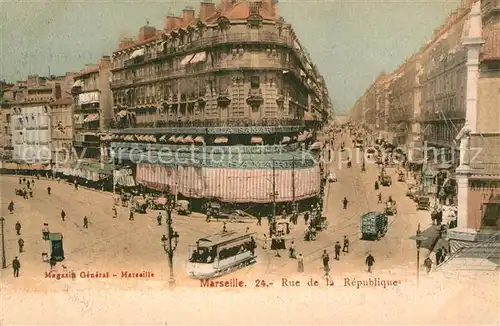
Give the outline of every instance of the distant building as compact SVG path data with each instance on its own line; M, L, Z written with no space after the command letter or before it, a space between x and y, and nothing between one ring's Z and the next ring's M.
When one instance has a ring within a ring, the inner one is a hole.
M72 109L73 101L71 98L67 98L56 100L50 103L50 127L51 133L50 142L51 156L53 163L59 166L63 166L67 165L72 157L73 119Z
M308 54L301 45L291 26L278 15L277 1L240 1L222 0L218 7L213 3L205 1L201 3L198 18L192 8L184 8L181 17L167 16L162 29L158 30L151 26L142 26L137 40L124 40L113 54L113 80L111 85L114 99L115 126L110 134L102 137L103 141L109 143L118 161L133 165L137 182L160 191L168 189L195 202L220 201L235 204L262 203L271 211L273 199L283 208L295 202L313 200L320 191L320 167L308 153L323 146L315 141L317 133L328 121L332 108L324 80ZM168 149L179 157L169 159L161 152ZM138 157L151 159L138 161ZM237 153L239 158L235 159L233 153Z
M8 160L12 158L12 152L13 148L12 143L11 116L10 104L13 102L13 90L14 85L9 83L1 82L0 85L0 159L4 160Z
M112 97L110 88L111 72L111 60L109 56L103 56L97 65L88 65L79 73L74 78L74 82L71 92L73 96L73 130L74 134L73 139L73 144L77 158L99 159L101 152L99 134L109 129L110 124L113 118L112 103Z

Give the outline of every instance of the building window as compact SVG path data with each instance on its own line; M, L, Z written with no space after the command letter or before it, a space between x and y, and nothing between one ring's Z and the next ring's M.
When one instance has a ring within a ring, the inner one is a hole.
M259 76L252 76L250 80L250 84L252 89L255 89L260 87L260 81Z

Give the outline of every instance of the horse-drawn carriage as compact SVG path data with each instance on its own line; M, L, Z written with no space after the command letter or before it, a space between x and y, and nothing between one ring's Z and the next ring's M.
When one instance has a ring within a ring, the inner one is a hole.
M397 210L396 203L395 201L386 201L385 205L385 209L384 211L386 215L395 215L397 214Z
M149 208L153 210L164 210L166 209L167 199L166 197L154 197L149 199Z
M22 197L26 197L27 193L27 191L23 189L15 189L15 195L21 196Z
M441 225L443 220L443 213L442 209L437 209L436 207L431 213L431 218L433 225Z
M133 210L138 213L145 214L147 210L148 204L146 200L142 197L138 196L136 196L132 198L131 202Z

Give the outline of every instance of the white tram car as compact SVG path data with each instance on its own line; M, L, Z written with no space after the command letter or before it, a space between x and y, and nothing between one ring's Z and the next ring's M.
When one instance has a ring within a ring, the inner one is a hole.
M216 277L246 266L256 262L255 250L257 246L253 234L245 234L234 232L221 232L198 240L195 246L190 246L190 256L187 265L187 271L190 276L197 279L208 279Z

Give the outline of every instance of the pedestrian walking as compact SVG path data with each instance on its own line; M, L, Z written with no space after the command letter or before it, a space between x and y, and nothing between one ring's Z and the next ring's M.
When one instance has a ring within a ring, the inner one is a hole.
M250 229L247 225L245 232L245 233L249 233Z
M378 203L382 203L382 195L379 191L378 198Z
M49 240L49 232L50 234L48 223L44 223L42 229L42 236L43 240Z
M443 252L441 248L438 248L435 254L436 261L436 265L439 265L441 263L441 259L442 255Z
M88 218L85 216L84 215L83 222L83 228L87 228L88 230Z
M371 271L373 264L374 266L375 261L374 257L373 257L370 252L366 258L365 262L368 267L368 271L369 273L373 272Z
M348 236L344 236L343 247L342 251L348 253L349 251L349 241L347 237Z
M10 214L12 214L14 210L14 202L11 200L8 206L8 211L9 209Z
M297 261L298 259L298 272L302 273L303 271L304 273L304 261L303 257L301 253L299 253L298 256Z
M343 209L347 209L348 204L349 202L345 196L342 202L343 204Z
M379 185L378 181L375 181L374 186L375 191L379 190Z
M31 188L29 191L29 197L32 198L33 198L33 191Z
M446 258L447 254L447 250L444 248L442 248L442 253L441 257L440 264L444 262Z
M267 240L268 242L267 236L268 235L264 234L263 242L263 246L262 249L266 250L267 248Z
M293 241L292 241L289 248L289 258L295 259L296 258L295 251L295 245Z
M431 271L432 265L433 263L431 259L429 258L431 257L427 257L424 262L424 265L426 269L427 274L429 274Z
M259 214L257 217L257 225L261 226L262 224L261 225L262 219L262 218Z
M112 210L113 214L113 218L117 218L117 210L116 205L113 205Z
M134 213L132 209L130 211L129 217L129 221L133 221L134 219Z
M340 241L336 241L336 243L334 247L335 253L335 259L338 260L339 260L341 248L341 246L339 242Z
M51 187L49 186L48 185L47 190L48 195L52 194L51 193Z
M22 182L22 178L19 178L19 183L21 186Z
M329 271L329 261L330 259L328 254L326 250L325 249L322 255L323 268L325 271L325 272Z
M308 221L310 217L308 212L307 211L304 215L305 226L306 225L308 224Z
M162 215L160 212L157 217L157 225L160 226L162 225Z
M21 266L20 262L17 256L14 257L16 258L12 261L13 275L15 277L19 277L19 273Z
M51 255L49 262L51 271L54 269L57 263L57 261L54 255Z
M24 240L21 238L20 237L18 241L19 253L22 253L23 252L24 244Z
M78 190L78 183L76 179L74 181L74 186L75 190Z
M223 227L222 232L225 233L227 232L226 223L227 222L223 222Z
M21 227L21 225L19 221L17 221L17 223L15 225L16 234L19 235L20 235Z
M61 210L61 215L60 213L62 221L65 221L66 214L64 210Z
M27 181L26 185L29 190L30 188L30 184L31 186L30 181Z

